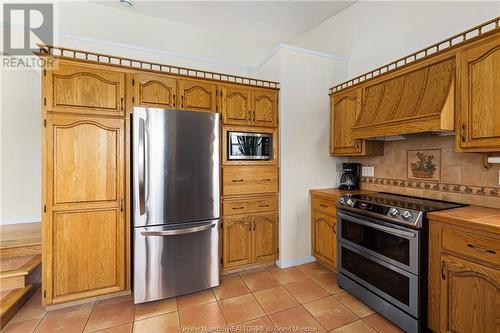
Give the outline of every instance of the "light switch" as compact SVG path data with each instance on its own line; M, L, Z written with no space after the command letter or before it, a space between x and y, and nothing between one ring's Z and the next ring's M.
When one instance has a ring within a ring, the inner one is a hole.
M362 176L367 177L374 177L374 167L370 167L364 166L362 168Z

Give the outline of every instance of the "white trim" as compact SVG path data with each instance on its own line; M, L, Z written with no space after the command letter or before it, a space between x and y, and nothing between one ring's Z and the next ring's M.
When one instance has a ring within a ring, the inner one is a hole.
M349 62L349 57L335 54L331 54L304 48L284 43L279 43L270 51L268 55L264 57L262 61L255 65L242 65L223 62L195 56L165 51L159 49L149 48L131 44L115 42L103 39L95 38L85 37L63 32L54 32L54 36L64 37L70 39L99 44L137 51L148 53L158 54L171 57L181 58L203 63L235 68L240 70L253 71L257 71L271 58L281 49L286 49L302 53L331 59L343 62ZM11 25L11 29L24 30L24 26L15 25ZM6 27L5 23L1 22L2 27Z
M23 217L4 219L0 220L0 225L20 224L27 223L41 223L41 218L38 216L34 217Z
M281 268L286 268L299 265L308 263L316 261L315 257L311 256L305 256L307 257L295 258L296 259L278 260L276 261L276 265Z

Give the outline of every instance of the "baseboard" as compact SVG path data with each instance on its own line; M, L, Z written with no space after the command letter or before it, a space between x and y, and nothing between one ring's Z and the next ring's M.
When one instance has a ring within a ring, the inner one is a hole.
M311 256L307 256L305 257L298 258L283 260L278 260L276 261L276 265L281 268L286 268L299 265L308 263L316 261L315 257Z
M22 224L27 223L40 223L41 220L40 217L22 217L18 218L14 218L4 219L0 220L0 225Z

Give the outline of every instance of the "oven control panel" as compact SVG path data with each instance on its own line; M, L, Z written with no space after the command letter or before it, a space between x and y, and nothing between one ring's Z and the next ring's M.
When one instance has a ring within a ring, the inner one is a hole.
M369 213L368 215L384 218L384 219L401 224L419 228L422 222L422 212L410 209L386 205L357 199L350 196L341 196L337 201L337 207L360 213Z

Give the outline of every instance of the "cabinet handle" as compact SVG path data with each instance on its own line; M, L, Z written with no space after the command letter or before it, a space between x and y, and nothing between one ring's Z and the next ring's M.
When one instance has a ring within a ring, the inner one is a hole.
M233 210L239 210L244 209L244 206L239 206L241 207L232 207Z
M442 261L441 266L441 276L442 280L446 280L445 272L445 268L446 264L445 261Z
M261 179L261 181L266 181L267 182L272 180L269 178L263 178L265 179Z
M320 207L327 208L328 208L328 205L326 205L322 203L321 202Z
M120 108L122 112L124 109L124 99L123 96L120 100Z
M175 108L176 104L176 96L177 95L173 94L173 105Z
M255 123L256 120L255 111L253 111L253 120Z
M256 224L254 221L253 223L253 230L254 232L256 228Z
M252 223L250 223L249 226L249 231L253 230L252 229Z
M232 182L242 182L245 180L241 179L233 179Z
M480 252L486 252L492 254L496 254L496 251L488 249L481 248L474 245L470 243L467 243L466 246Z
M466 140L465 135L465 131L466 127L465 124L462 124L461 129L461 138L462 142L465 142Z
M335 228L336 224L334 223L332 227L333 234L336 234L336 232Z
M258 206L264 208L262 207L267 207L271 206L268 204L264 204L266 205L260 205Z
M181 107L184 108L184 95L182 95L181 98Z
M120 201L120 211L123 212L124 210L124 201L122 198Z

